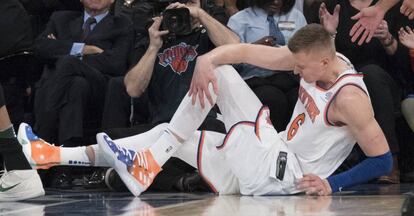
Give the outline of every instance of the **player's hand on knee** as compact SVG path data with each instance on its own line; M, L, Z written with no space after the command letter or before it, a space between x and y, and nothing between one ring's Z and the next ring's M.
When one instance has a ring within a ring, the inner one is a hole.
M297 185L297 188L304 191L307 195L311 195L322 196L330 195L332 192L329 183L326 179L322 179L318 176L313 174L307 174L301 179L300 179Z
M213 107L214 103L210 90L209 92L209 84L211 83L215 94L219 93L218 92L217 80L214 71L215 67L212 63L207 55L204 55L197 58L196 64L190 87L189 94L192 98L192 102L193 106L196 102L197 96L200 101L201 108L205 108L204 98L204 94L210 103Z

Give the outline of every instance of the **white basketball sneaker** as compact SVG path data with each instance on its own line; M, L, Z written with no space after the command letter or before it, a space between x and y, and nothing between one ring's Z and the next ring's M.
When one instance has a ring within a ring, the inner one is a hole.
M100 148L104 151L104 157L111 166L116 170L120 177L127 187L135 196L139 196L143 192L150 186L153 181L155 177L162 169L154 159L151 152L147 149L138 152L128 149L123 148L118 145L112 141L110 137L104 133L99 133L96 137Z
M18 201L37 197L45 194L41 180L36 170L15 170L11 171L6 171L0 179L0 202L5 202Z
M18 131L17 138L22 147L24 153L26 157L32 168L37 169L48 169L53 166L59 165L61 160L60 155L60 148L50 144L45 141L37 136L29 125L25 123L21 123Z

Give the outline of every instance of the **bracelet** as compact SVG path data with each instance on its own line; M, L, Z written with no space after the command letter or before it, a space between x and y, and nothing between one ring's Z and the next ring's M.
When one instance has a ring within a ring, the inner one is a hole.
M337 34L337 31L333 32L335 33L329 33L332 39L335 39Z
M334 39L336 38L336 33L339 33L336 31L334 32L329 32L329 34L333 40Z

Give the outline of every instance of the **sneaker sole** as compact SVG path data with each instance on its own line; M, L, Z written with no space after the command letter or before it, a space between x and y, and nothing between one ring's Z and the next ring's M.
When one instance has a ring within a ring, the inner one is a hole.
M35 170L35 175L21 183L27 185L22 185L24 189L17 191L13 191L13 189L9 191L1 193L0 194L0 202L4 202L19 201L34 198L45 195L45 191L42 184L40 177Z
M0 202L9 202L20 201L34 198L46 195L44 189L43 189L39 191L36 191L28 193L28 191L25 191L22 193L13 194L13 196L5 196L0 198Z
M111 173L112 170L114 170L114 168L110 168L106 171L104 179L105 180L105 184L110 190L115 191L116 191L111 185L109 181L109 177Z

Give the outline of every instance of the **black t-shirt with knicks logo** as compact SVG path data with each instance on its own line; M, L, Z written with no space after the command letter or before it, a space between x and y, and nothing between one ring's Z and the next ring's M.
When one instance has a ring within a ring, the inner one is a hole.
M170 120L184 97L188 92L191 82L197 57L206 53L214 48L213 44L210 40L206 31L204 28L200 28L185 36L178 37L174 40L170 42L164 42L163 46L158 52L154 67L154 71L148 88L148 93L150 102L149 106L153 124L154 123L165 122Z

